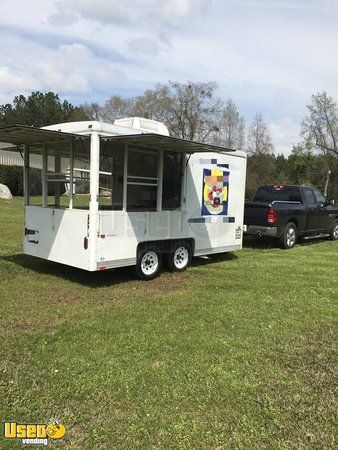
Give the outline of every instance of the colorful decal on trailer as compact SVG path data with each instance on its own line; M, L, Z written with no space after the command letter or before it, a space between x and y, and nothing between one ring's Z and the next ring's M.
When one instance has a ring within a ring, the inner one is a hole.
M203 180L202 203L202 210L201 212L202 216L207 215L228 215L228 205L229 183L229 172L218 169L203 169Z

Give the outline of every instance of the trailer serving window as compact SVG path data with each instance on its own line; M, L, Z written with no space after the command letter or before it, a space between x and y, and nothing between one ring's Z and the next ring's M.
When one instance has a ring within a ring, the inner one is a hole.
M123 210L123 187L124 165L124 146L119 144L115 145L112 142L109 141L101 143L99 178L99 209L104 210Z
M163 169L163 176L162 199L162 210L175 210L180 209L181 205L181 196L182 176L184 168L183 165L184 158L182 153L166 151L164 152Z
M27 200L30 205L34 205L41 206L42 202L42 164L43 166L42 157L42 151L41 147L37 146L28 146L26 151L29 152L28 166L29 166L27 171L28 177L28 192L26 196ZM21 151L22 156L23 158L23 154Z
M149 149L134 145L130 146L114 142L114 139L101 140L99 179L99 210L124 210L133 212L142 211L155 211L180 209L181 203L181 193L182 175L184 155L181 153L164 150Z
M87 142L76 141L65 143L52 143L37 145L27 145L25 150L26 178L26 183L28 190L26 197L26 205L36 205L44 207L89 209L90 164L89 145Z
M154 151L141 150L134 147L128 148L127 169L127 211L156 211L157 207L157 195L160 176L159 169L159 153Z
M24 160L25 196L25 205L48 206L68 206L68 197L60 198L65 192L66 173L64 168L69 166L70 155L66 148L61 148L60 146L44 144L33 144L21 149L21 153Z
M41 205L44 207L48 206L57 207L69 207L69 198L67 190L67 184L69 183L70 157L71 150L70 145L62 145L50 144L48 145L42 146L42 164L41 183L42 187L41 192ZM28 175L29 181L29 186L31 183L31 170ZM31 159L31 152L30 147L28 147L29 156ZM30 196L29 200L29 204L31 204L32 200Z

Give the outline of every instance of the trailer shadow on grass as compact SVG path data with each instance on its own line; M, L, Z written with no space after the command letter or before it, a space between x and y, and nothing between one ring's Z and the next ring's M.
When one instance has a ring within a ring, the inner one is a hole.
M14 264L31 271L41 274L49 275L58 277L70 282L76 283L90 287L104 287L117 285L130 282L137 280L135 273L134 266L125 267L101 271L90 272L73 267L23 254L14 254L0 257L0 261ZM197 257L193 258L191 266L195 267L218 263L225 261L230 261L239 258L235 253L224 253L222 254L216 254L209 257ZM166 270L164 265L163 271L165 275Z

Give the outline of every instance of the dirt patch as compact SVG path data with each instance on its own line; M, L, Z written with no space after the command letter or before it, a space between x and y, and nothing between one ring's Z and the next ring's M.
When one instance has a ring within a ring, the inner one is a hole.
M56 330L55 324L51 322L47 322L44 320L34 322L28 321L22 321L18 322L8 325L0 325L0 333L5 333L10 334L17 335L21 333L35 333L39 331L47 332L51 332Z
M156 360L152 362L152 367L155 369L159 369L163 367L164 367L164 363L165 362Z
M188 290L191 285L191 281L194 276L193 274L185 273L163 273L157 278L153 280L147 281L137 281L133 282L127 286L119 286L115 292L121 291L121 292L125 293L128 291L140 293L143 292L151 292L153 295L157 293L166 294L181 292Z

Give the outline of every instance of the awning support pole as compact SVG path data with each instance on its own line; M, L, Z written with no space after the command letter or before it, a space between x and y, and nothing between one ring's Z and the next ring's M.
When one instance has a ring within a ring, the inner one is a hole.
M182 160L182 164L181 187L181 212L184 214L181 214L181 230L185 229L184 228L184 224L186 219L186 205L187 183L187 168L191 154L188 158L186 153L184 153L183 156Z
M69 209L73 209L74 189L74 145L74 140L73 140L71 145L70 154L70 163L69 186Z
M96 270L96 243L99 230L99 213L98 208L99 186L99 170L100 148L100 141L98 133L94 132L91 136L90 149L90 192L89 215L89 260L90 270Z
M123 186L123 211L127 211L127 188L128 168L128 144L125 144L124 155L124 167Z
M61 171L61 157L60 152L59 150L55 148L55 171L56 173L60 173ZM55 206L59 207L60 205L60 190L61 186L60 182L56 182L55 185Z
M24 145L24 169L23 173L24 181L24 203L25 205L29 205L29 149L28 145Z
M157 211L162 211L162 197L163 177L163 173L164 155L164 151L160 149L159 153L158 158L159 156L158 163L158 171L157 176L158 180L157 191Z
M42 207L47 207L48 186L47 179L48 164L47 145L44 145L42 156Z

